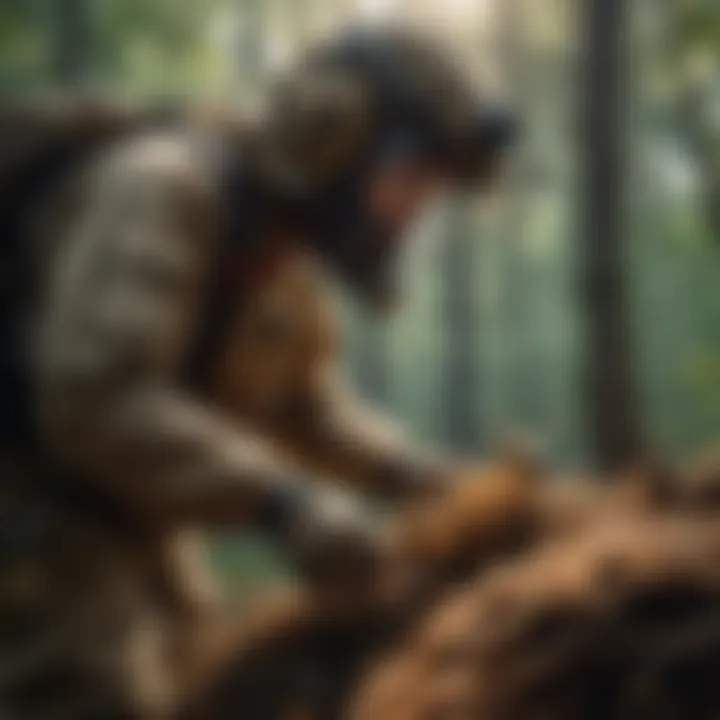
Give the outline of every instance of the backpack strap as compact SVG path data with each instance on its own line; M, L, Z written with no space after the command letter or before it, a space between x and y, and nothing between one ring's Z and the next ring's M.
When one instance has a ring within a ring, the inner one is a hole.
M189 387L200 390L205 387L228 339L234 320L246 302L250 283L245 271L253 253L258 249L263 234L258 226L257 217L258 197L242 160L241 151L237 146L220 137L204 150L202 159L216 187L219 222L217 250L211 268L197 332L184 364L183 380Z

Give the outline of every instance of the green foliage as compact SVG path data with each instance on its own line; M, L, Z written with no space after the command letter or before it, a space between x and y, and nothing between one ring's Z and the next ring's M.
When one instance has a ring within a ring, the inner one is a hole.
M156 0L152 3L141 0L99 0L96 12L96 29L101 60L101 81L110 82L130 92L172 95L190 89L194 66L199 63L204 44L208 13L216 3L206 0Z
M0 5L0 89L22 88L28 84L39 85L48 78L47 61L47 47L38 15L32 3L24 3L19 0L9 0Z
M230 585L241 589L247 593L256 587L287 583L290 577L288 568L270 547L257 538L216 537L213 542L211 552L211 560L219 573Z
M720 12L716 0L679 0L677 14L677 30L684 43L695 48L702 48L715 55L715 57L720 57Z

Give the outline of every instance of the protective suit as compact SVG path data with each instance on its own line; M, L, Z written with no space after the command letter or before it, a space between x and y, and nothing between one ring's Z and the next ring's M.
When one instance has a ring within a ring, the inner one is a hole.
M386 292L389 259L354 198L376 159L406 140L412 152L436 153L465 176L471 172L459 143L474 146L476 171L486 171L504 142L496 126L471 114L459 75L442 65L442 53L401 33L343 39L312 55L278 87L274 102L254 127L163 122L113 136L64 168L34 199L23 225L23 298L14 309L17 368L4 376L5 387L21 387L27 437L5 444L1 505L10 553L0 566L0 709L19 719L171 718L181 700L185 661L206 627L217 615L219 601L197 540L203 529L264 531L309 575L355 557L359 568L375 551L367 524L343 502L326 502L308 478L328 475L376 496L402 498L423 495L452 478L455 465L415 450L390 423L362 404L339 378L328 274L371 296ZM379 87L390 66L424 79L412 100L394 96L410 84L401 74L387 87Z

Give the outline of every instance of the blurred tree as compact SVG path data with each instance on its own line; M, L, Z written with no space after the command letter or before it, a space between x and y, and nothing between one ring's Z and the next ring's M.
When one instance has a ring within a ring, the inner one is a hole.
M237 55L236 59L240 89L252 95L256 95L265 77L266 66L265 62L267 49L266 43L265 12L265 4L260 0L237 0L238 6L238 16L239 31L237 41Z
M581 299L586 323L585 372L582 397L587 404L590 439L597 463L608 470L638 456L642 445L638 401L636 392L623 263L625 177L624 154L622 143L625 120L624 62L626 54L627 0L585 0L581 35L584 51L581 66L581 157L583 185L580 201L580 240L582 247L580 262Z
M75 87L83 84L87 81L91 65L93 31L91 24L90 0L57 0L49 5L52 11L53 47L52 65L53 75L58 85L65 87Z
M358 334L357 353L355 364L359 386L374 400L385 402L391 400L391 386L392 374L390 364L387 329L379 318L369 317L365 314L360 317L356 317L356 324L355 328Z
M720 102L720 7L716 0L677 0L669 9L671 26L673 30L668 56L668 65L675 78L677 94L677 119L683 134L686 146L698 169L701 181L704 207L708 222L716 241L720 243L720 111L717 106Z
M503 308L506 344L507 382L513 424L525 429L537 430L544 419L541 394L541 384L537 338L539 327L533 316L533 309L539 299L533 296L539 288L533 287L532 254L527 250L529 201L527 179L521 176L505 190L506 200L501 242L503 256ZM518 112L522 115L528 114L533 91L528 72L528 40L524 21L527 16L525 0L505 0L497 4L498 22L498 53L506 85ZM527 162L528 146L524 141L517 154L520 167Z
M104 87L133 94L172 97L186 94L189 89L204 91L217 70L207 64L209 54L216 59L216 54L208 52L207 45L214 44L213 51L222 55L222 64L237 70L236 58L229 57L222 42L210 35L209 29L218 11L228 4L223 0L89 0L94 16L95 31L93 80ZM221 28L232 32L233 27Z
M443 390L444 400L442 409L446 440L455 448L469 452L479 446L475 400L477 393L478 376L476 357L476 339L478 331L478 319L473 306L474 287L478 282L472 250L474 242L473 229L468 212L464 208L456 207L450 218L448 237L444 247L443 271L443 286L442 325L444 336Z
M632 204L631 285L633 296L635 342L639 352L639 373L647 433L656 447L672 456L682 456L717 441L720 425L720 302L717 280L720 264L717 242L717 224L710 219L719 206L712 186L720 180L720 169L716 154L720 147L720 48L720 4L703 0L678 0L672 3L636 2L633 6L633 93L635 97L628 145L634 173L628 194Z

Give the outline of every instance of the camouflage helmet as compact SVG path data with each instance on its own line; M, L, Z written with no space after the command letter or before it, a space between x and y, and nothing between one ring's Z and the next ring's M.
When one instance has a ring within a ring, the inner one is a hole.
M268 107L263 138L256 149L267 174L280 186L295 193L301 215L321 243L321 250L359 289L372 294L385 293L394 245L364 214L359 199L361 186L378 166L396 157L434 161L461 185L482 185L492 178L495 165L516 134L515 120L509 113L486 105L476 93L467 75L453 62L446 49L424 36L393 27L355 29L313 50L274 88Z

